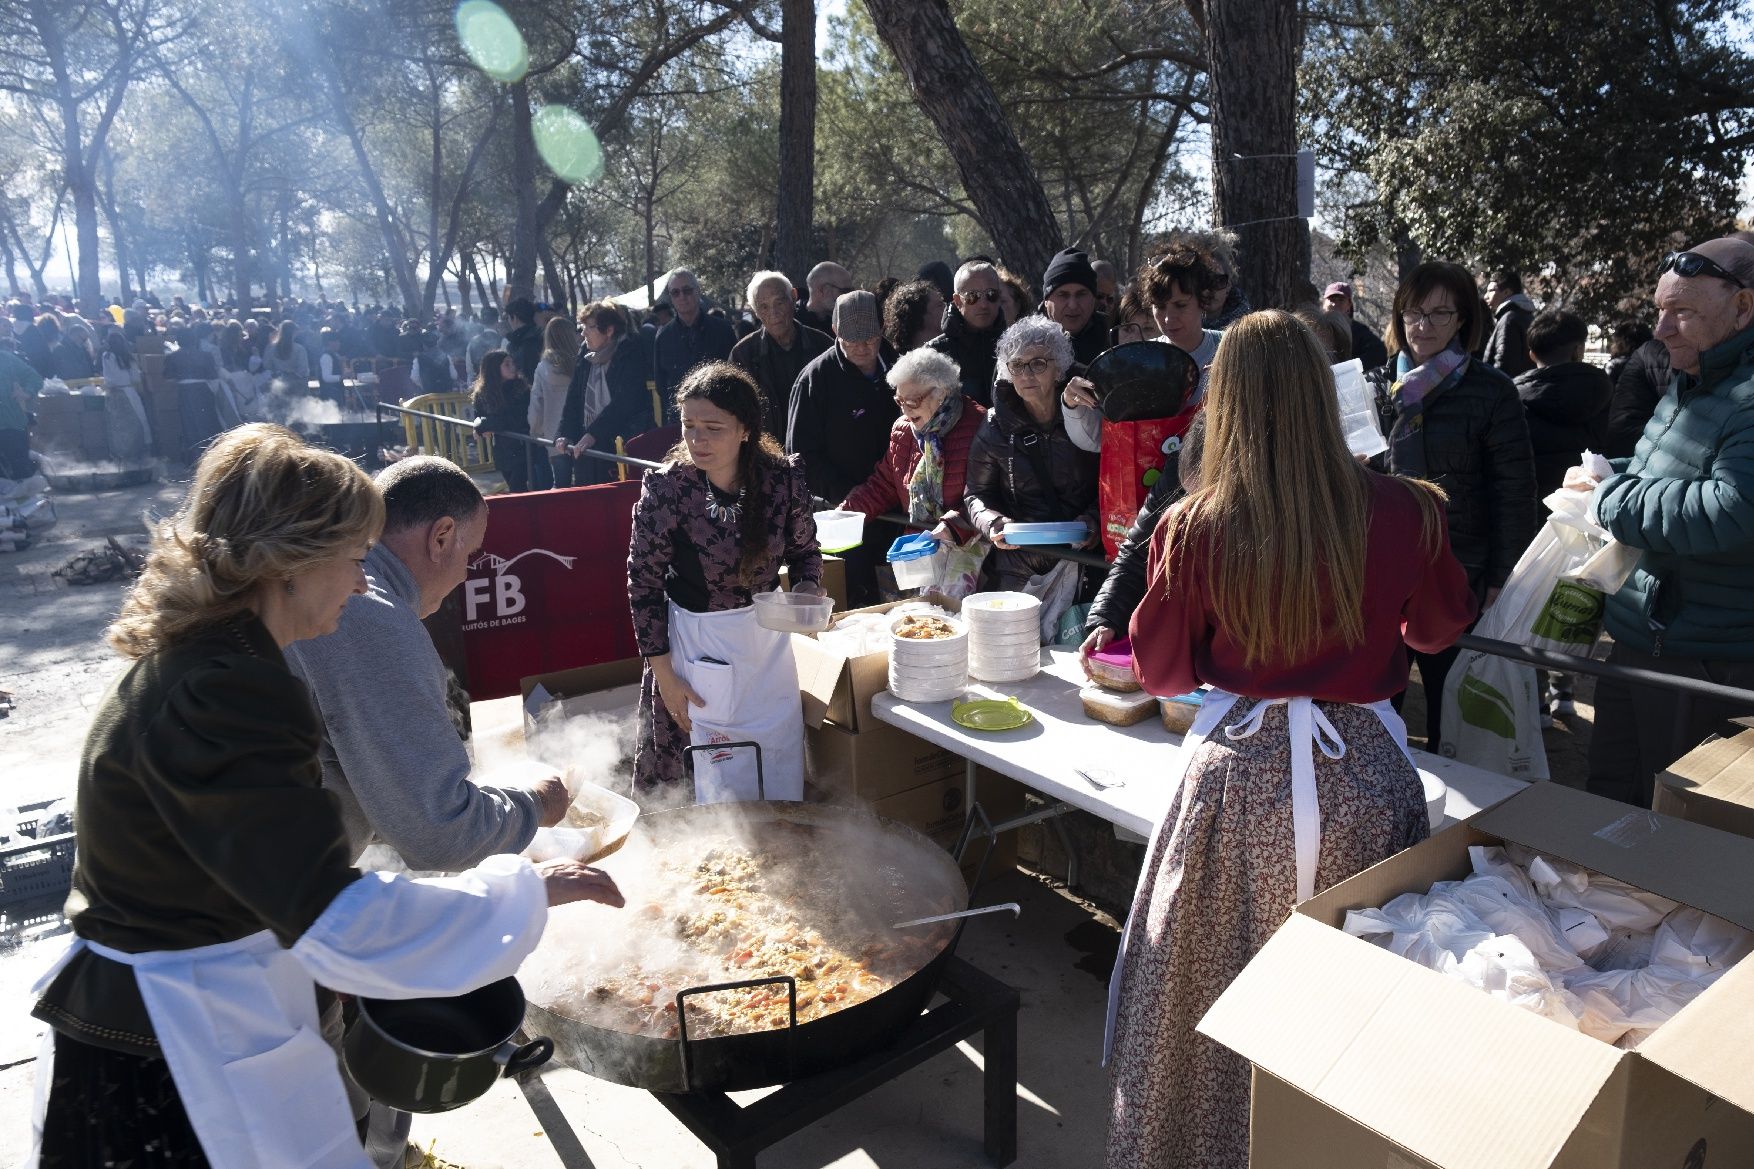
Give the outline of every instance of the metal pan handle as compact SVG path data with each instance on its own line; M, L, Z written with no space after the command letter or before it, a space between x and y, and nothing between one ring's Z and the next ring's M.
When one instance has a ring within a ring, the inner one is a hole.
M683 752L685 763L689 765L691 772L693 768L693 754L697 752L725 750L741 748L751 748L755 750L757 773L757 799L765 802L765 785L762 752L760 745L754 741L733 741L731 742L692 745L685 748Z
M679 991L675 998L680 1032L679 1045L683 1085L685 1091L694 1091L686 1011L684 1001L688 996L769 985L784 984L788 989L789 1018L787 1032L787 1052L788 1072L793 1059L793 1045L797 1022L797 992L796 979L790 974L692 987Z
M502 1066L502 1074L509 1079L531 1070L547 1062L553 1056L554 1048L553 1040L542 1035L521 1046L508 1041L495 1052L493 1059Z

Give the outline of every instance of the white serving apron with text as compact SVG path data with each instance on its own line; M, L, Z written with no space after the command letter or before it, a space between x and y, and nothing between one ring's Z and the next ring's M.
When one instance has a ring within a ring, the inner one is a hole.
M672 662L677 673L705 703L689 707L691 744L698 747L752 740L760 745L760 763L765 799L795 801L803 799L803 725L800 694L789 635L759 626L753 606L705 613L690 612L670 602L669 615ZM692 756L697 803L757 800L758 796L756 753L746 748L697 752Z
M1346 746L1331 722L1310 697L1258 700L1247 716L1223 728L1223 734L1233 742L1256 735L1269 708L1282 705L1287 707L1292 769L1292 816L1295 847L1296 903L1312 897L1321 844L1320 813L1315 779L1314 750L1319 748L1330 760L1344 757ZM1216 689L1208 692L1172 766L1173 783L1179 787L1198 749L1216 732L1242 696ZM1133 922L1131 913L1121 933L1120 945L1111 977L1102 1061L1106 1066L1112 1047L1127 948ZM1404 722L1388 700L1360 705L1375 714L1411 764ZM1176 828L1167 815L1155 825L1146 853L1147 863L1155 856L1160 835Z

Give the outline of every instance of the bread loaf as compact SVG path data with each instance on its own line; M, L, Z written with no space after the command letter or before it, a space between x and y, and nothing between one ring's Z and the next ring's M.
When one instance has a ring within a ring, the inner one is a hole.
M1154 697L1137 690L1131 693L1118 693L1094 685L1081 688L1080 696L1085 714L1094 720L1120 727L1130 726L1149 718L1155 702Z

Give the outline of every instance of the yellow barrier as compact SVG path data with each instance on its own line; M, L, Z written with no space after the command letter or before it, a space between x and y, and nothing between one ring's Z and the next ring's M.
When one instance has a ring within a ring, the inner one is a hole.
M441 423L432 419L403 415L402 420L407 445L418 453L436 455L451 460L467 472L493 470L493 438L489 435L479 434L470 429ZM468 392L417 395L400 403L406 408L471 421L474 417Z

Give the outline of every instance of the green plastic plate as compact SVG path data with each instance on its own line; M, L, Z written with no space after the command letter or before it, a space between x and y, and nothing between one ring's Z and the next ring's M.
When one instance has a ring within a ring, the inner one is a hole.
M1032 714L1014 698L1001 699L986 699L954 704L952 712L952 720L962 726L973 730L995 732L1013 730L1032 722Z

